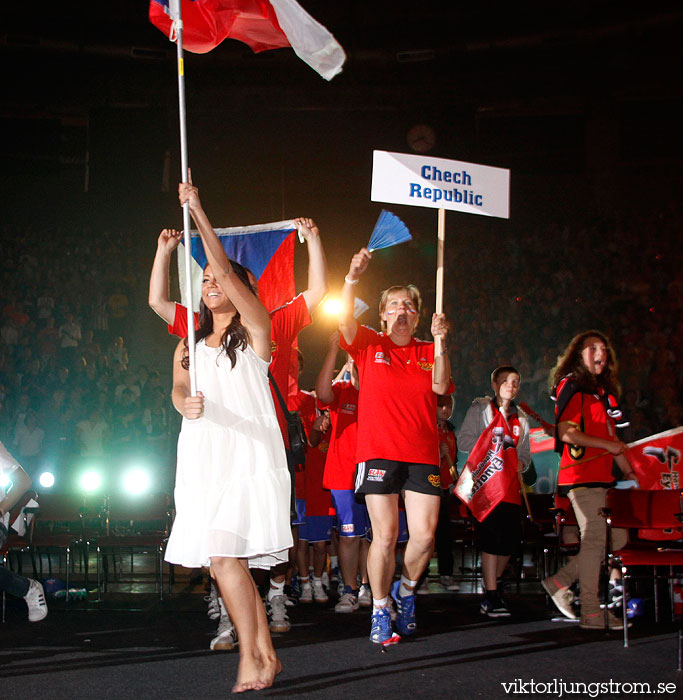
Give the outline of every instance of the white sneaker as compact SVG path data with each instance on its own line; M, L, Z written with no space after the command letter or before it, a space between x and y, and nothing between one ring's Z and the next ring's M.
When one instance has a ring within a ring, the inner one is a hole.
M345 592L340 598L334 609L335 613L351 613L358 609L359 605L357 596L350 592Z
M460 587L453 576L449 576L445 575L446 576L440 576L440 584L445 588L450 591L459 591Z
M269 620L269 628L272 632L281 633L287 632L292 628L288 618L286 607L285 597L281 595L275 597L268 601L266 607Z
M372 607L372 595L370 586L367 584L362 584L359 591L358 598L358 603L360 607L366 607L364 608Z
M302 586L299 601L301 603L311 603L313 599L313 592L311 584L309 582L305 582Z
M314 579L312 589L313 595L313 599L318 603L324 603L328 601L328 596L323 586L323 583L321 579Z
M24 598L28 608L28 618L30 622L34 622L42 620L47 616L48 610L43 587L41 583L33 579L29 579L30 583L28 592Z
M210 650L228 651L233 649L237 643L237 635L233 624L228 614L221 617L217 630L216 635L212 640L210 644Z
M218 620L221 616L221 612L219 604L217 590L214 584L211 584L209 595L205 596L204 600L207 604L207 615L212 620Z

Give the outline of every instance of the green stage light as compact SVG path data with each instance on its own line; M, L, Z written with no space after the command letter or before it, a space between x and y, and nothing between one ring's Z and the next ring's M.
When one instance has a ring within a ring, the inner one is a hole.
M39 482L42 487L46 488L50 488L54 486L55 480L54 474L48 471L41 473L39 478Z
M149 491L151 484L151 478L149 472L140 468L132 468L123 474L123 488L129 495L141 495Z
M80 485L83 491L90 493L97 491L102 486L102 477L100 473L94 470L90 470L83 473L80 479Z

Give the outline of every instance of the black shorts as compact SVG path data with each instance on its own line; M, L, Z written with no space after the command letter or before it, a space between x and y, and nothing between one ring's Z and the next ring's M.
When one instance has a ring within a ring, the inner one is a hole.
M480 537L480 548L482 552L495 555L507 556L516 553L520 545L522 529L521 525L522 509L520 505L501 501L482 522L475 525Z
M355 489L355 494L397 494L404 490L433 495L441 497L440 470L439 465L432 465L417 463L412 463L381 459L373 459L356 464Z

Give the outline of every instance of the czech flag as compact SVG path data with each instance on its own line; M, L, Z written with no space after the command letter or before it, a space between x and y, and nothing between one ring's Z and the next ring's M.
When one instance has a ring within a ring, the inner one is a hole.
M225 250L227 257L236 261L251 270L258 282L258 295L265 307L269 312L290 301L295 295L294 264L294 245L297 228L292 220L259 225L214 229ZM198 311L201 298L201 283L204 267L207 261L205 252L199 234L195 231L191 231L191 244L192 268L191 276L194 311ZM186 286L184 258L184 245L181 243L178 249L178 268L182 302L186 306L185 292Z
M149 20L174 42L179 6L181 11L183 24L183 47L192 53L207 53L227 38L237 39L250 46L254 52L291 46L297 55L328 81L341 71L346 57L342 48L328 30L314 19L294 0L150 0Z

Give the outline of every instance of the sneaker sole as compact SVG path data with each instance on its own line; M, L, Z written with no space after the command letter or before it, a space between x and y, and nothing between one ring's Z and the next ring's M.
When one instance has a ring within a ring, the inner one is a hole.
M276 633L285 633L291 630L291 625L274 625L270 624L269 627L270 631Z
M401 636L395 633L388 639L383 641L371 639L371 643L372 642L376 644L380 644L383 646L389 646L397 644L401 641Z

